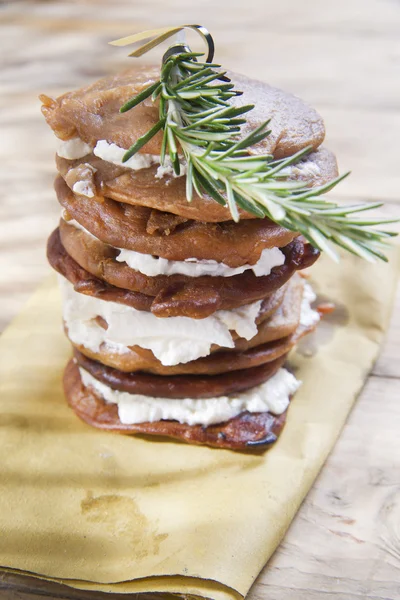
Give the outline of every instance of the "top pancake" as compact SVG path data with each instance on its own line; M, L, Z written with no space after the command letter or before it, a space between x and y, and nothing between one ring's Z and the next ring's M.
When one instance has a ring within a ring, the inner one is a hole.
M114 143L123 148L128 148L158 121L158 107L149 98L124 114L119 113L120 106L157 80L160 72L159 67L148 67L142 66L128 69L119 74L107 76L88 86L65 94L54 100L41 96L44 103L42 111L48 123L58 137L64 140L77 136L93 147L100 138ZM227 73L237 89L243 91L243 95L232 98L231 102L235 107L253 103L256 107L246 115L247 123L242 130L243 137L270 117L271 134L253 148L254 153L271 153L277 158L286 157L309 145L315 149L319 147L326 135L323 121L316 111L294 95L272 87L265 83L234 73ZM147 143L141 152L160 155L162 134L160 133Z
M127 149L158 121L158 107L149 98L125 114L118 113L124 103L159 78L159 67L133 67L115 76L108 76L87 87L62 95L56 101L42 95L43 106L42 111L48 123L58 137L65 140L78 136L93 148L100 139ZM252 154L269 153L280 159L291 155L309 145L316 151L324 139L325 131L322 119L315 110L298 98L262 82L233 73L228 73L237 88L244 94L231 99L232 105L255 104L255 108L246 115L247 123L243 126L242 137L271 117L270 135L250 150ZM209 222L220 222L232 219L229 210L209 198L195 197L190 205L185 198L185 178L164 177L161 181L154 178L155 168L134 171L115 166L110 173L110 163L97 162L96 187L101 195L110 197L117 201L138 204L181 215L187 218ZM312 168L300 169L294 176L299 179L310 178L310 185L319 185L335 177L337 173L335 159L327 150L312 153L307 160L308 166L316 164L320 175L316 176ZM162 137L161 131L141 149L142 153L159 155ZM60 159L57 166L65 178L69 162L72 169L77 166L77 162ZM242 211L241 218L254 218L252 214ZM92 162L93 158L86 157L79 162Z

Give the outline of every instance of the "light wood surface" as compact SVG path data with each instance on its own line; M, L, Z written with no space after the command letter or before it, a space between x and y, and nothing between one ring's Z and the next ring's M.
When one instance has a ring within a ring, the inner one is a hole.
M398 150L400 131L400 4L392 0L319 0L272 0L205 0L194 5L186 0L115 0L47 1L39 2L17 1L0 3L0 35L2 50L0 81L0 163L2 187L0 193L0 330L4 328L49 270L45 258L45 238L57 222L59 208L52 191L54 139L40 114L39 93L59 94L126 65L126 50L107 46L108 40L151 27L188 22L203 22L213 32L217 45L217 58L224 66L259 78L296 93L315 106L326 120L328 145L337 153L341 169L354 172L334 194L344 200L386 200L385 213L400 217ZM282 543L250 592L251 600L399 600L400 596L400 297L398 293L390 331L380 357L335 448ZM0 578L0 597L16 599L43 596L58 598L100 598L100 594L85 594L63 587L4 573Z

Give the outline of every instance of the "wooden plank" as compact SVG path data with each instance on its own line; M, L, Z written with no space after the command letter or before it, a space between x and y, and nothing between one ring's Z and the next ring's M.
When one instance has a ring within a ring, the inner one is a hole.
M384 377L400 378L400 302L400 284L398 287L388 334L382 348L379 358L374 367L372 373L377 376ZM398 395L400 395L400 389L399 387Z
M203 22L206 15L207 21L220 28L236 31L246 30L250 38L253 31L261 30L267 33L278 30L288 31L292 33L300 32L305 36L317 28L327 35L350 36L354 38L364 37L390 36L397 37L400 17L397 5L389 0L337 0L333 5L327 5L316 0L309 0L305 3L296 3L291 0L272 3L266 3L261 0L254 0L251 10L243 10L242 0L231 0L219 3L217 7L212 0L204 0L201 6L192 6L185 0L174 0L167 4L161 0L149 0L145 3L133 3L129 0L118 0L111 4L106 0L85 0L85 2L60 0L21 0L10 4L4 14L25 23L34 28L42 21L54 23L63 20L83 21L83 28L92 23L107 21L124 23L127 28L137 24L146 27L164 25L172 17L180 23Z
M399 597L400 535L398 525L400 513L398 432L400 427L399 394L399 379L370 377L333 451L276 554L264 570L249 596L249 600L263 600L269 598L286 600L295 589L297 598L324 598L340 600L359 599L394 599Z
M361 109L399 111L400 83L396 74L400 51L400 42L397 36L387 34L379 20L392 14L395 22L399 12L380 7L368 36L364 30L352 32L345 28L351 20L345 18L335 29L334 22L339 13L335 5L328 11L321 3L309 2L308 11L301 5L295 10L291 3L291 19L287 20L288 1L272 6L268 3L259 3L258 10L243 16L244 23L237 20L234 7L227 17L232 17L232 22L223 23L218 12L210 14L208 26L215 36L217 44L217 55L224 65L268 81L300 95L317 106L350 107ZM95 15L89 4L55 5L52 10L43 8L15 19L16 9L11 7L3 15L3 21L9 25L3 35L2 42L6 50L5 65L2 76L7 91L29 89L34 73L46 85L47 80L52 88L57 81L64 81L63 86L69 88L68 73L74 70L74 78L78 83L94 71L94 75L102 73L98 66L103 62L123 61L126 54L124 49L110 49L105 42L118 30L130 31L132 27L129 15L143 27L148 27L167 18L165 7L155 0L151 1L144 23L137 15L143 12L136 7L127 5L120 11L112 9L110 5L101 4ZM157 49L145 60L158 60L160 53ZM27 41L15 48L15 36ZM23 59L29 42L29 62ZM350 8L362 4L354 1L350 3ZM359 14L365 14L365 4ZM251 30L251 44L247 37ZM377 3L367 3L377 8ZM46 70L40 68L44 61Z

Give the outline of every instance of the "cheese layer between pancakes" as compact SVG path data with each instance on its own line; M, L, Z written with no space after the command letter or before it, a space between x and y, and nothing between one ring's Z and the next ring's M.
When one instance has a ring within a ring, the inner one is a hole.
M267 248L263 250L259 259L254 265L246 264L240 267L232 268L225 264L212 260L189 258L183 261L176 261L137 252L132 250L120 248L115 248L120 252L116 259L119 262L124 262L131 268L138 271L147 276L167 275L180 274L192 277L210 276L225 277L231 277L242 273L251 269L256 276L267 276L275 266L281 266L285 261L285 256L279 248ZM98 239L76 220L72 219L67 221L67 224L75 227L94 239ZM62 216L64 217L66 211L64 209Z
M69 338L75 344L80 345L94 352L98 352L104 343L111 350L122 354L128 352L130 346L138 346L152 351L155 357L166 367L186 363L210 355L213 344L232 349L235 345L231 332L236 332L240 337L250 341L258 332L256 321L261 305L259 301L228 311L218 311L211 316L200 320L187 317L173 317L166 319L158 318L150 312L140 311L128 306L98 299L75 291L71 283L60 276L60 282L63 298L63 315ZM318 313L311 308L310 304L316 297L310 285L305 284L300 316L300 324L306 327L314 325L319 319ZM109 325L105 330L99 323L96 317L101 317Z
M96 392L108 403L116 403L118 407L118 413L121 423L126 424L172 420L191 425L199 424L204 426L228 421L244 411L253 413L268 412L279 415L285 411L289 403L291 395L295 393L301 384L290 372L283 368L279 369L272 377L262 384L244 392L228 396L220 396L216 398L198 399L178 399L156 398L115 390L96 379L84 369L80 368L82 383Z

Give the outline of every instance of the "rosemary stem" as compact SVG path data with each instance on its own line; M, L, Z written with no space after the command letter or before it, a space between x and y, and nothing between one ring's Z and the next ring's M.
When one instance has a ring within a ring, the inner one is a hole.
M373 228L396 220L359 218L357 214L377 207L379 203L369 205L363 204L347 207L325 199L322 194L329 191L343 179L347 174L320 186L314 186L312 181L291 180L293 167L306 159L312 148L308 147L287 158L275 159L269 154L250 155L249 149L262 143L270 134L268 119L244 137L241 133L248 114L255 106L231 104L231 98L240 94L227 79L217 65L198 62L199 54L188 52L170 55L162 66L160 80L152 84L126 103L121 110L125 112L151 96L152 100L159 100L159 121L126 152L123 161L127 160L144 146L160 129L164 131L160 160L162 165L169 156L176 177L181 174L180 155L187 162L186 195L188 202L192 202L194 190L200 197L212 199L229 208L233 221L238 222L240 218L240 209L251 213L258 218L268 218L295 232L300 232L315 246L337 259L332 243L367 260L386 259L381 250L395 233Z

